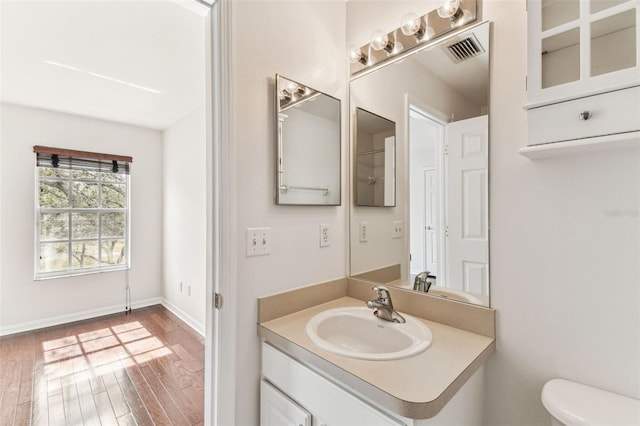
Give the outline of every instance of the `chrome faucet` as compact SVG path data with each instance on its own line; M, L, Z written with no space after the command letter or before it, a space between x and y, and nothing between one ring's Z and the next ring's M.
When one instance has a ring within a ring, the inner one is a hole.
M367 302L367 307L374 309L374 315L379 318L388 321L400 323L405 323L405 319L398 312L394 310L390 294L387 288L383 286L376 286L371 289L376 292L378 298Z
M429 271L425 271L416 275L414 281L413 290L427 293L431 287L432 283L429 279Z

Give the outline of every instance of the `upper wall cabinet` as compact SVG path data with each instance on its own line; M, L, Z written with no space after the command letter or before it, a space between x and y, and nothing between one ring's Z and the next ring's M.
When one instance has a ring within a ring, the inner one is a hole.
M638 0L528 0L528 11L528 108L625 88L640 84L638 29Z
M640 33L638 23L640 19L640 0L528 0L528 56L527 103L529 127L528 146L519 151L530 159L585 150L608 149L615 147L636 147L640 145Z

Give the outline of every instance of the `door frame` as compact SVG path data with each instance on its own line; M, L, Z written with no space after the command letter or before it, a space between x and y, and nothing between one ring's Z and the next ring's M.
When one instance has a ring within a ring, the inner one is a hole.
M446 274L446 254L445 221L446 183L444 177L446 177L445 145L446 141L448 119L447 115L407 92L405 96L405 133L407 141L407 148L404 155L405 182L404 195L408 202L404 214L404 222L406 226L406 235L411 235L410 222L410 187L408 178L410 170L409 148L410 144L410 113L413 111L431 121L440 128L440 135L434 146L435 167L438 177L438 213L439 217L438 226L438 239L439 271L441 276L437 277L438 285L444 285L447 279ZM410 237L406 239L404 258L406 262L408 275L410 279Z
M236 390L235 340L236 324L235 318L236 294L234 284L236 273L235 266L234 233L236 218L234 195L235 187L235 151L233 145L233 102L232 90L233 82L232 18L234 6L232 0L194 0L209 7L206 29L205 60L207 89L206 104L207 149L206 154L207 169L206 184L207 225L206 240L206 303L205 344L205 399L204 425L235 424ZM214 297L216 293L222 295L222 308L214 308Z

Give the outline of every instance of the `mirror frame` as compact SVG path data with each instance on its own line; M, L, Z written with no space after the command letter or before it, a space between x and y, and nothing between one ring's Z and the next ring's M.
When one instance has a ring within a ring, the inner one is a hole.
M274 96L275 106L274 120L276 149L275 162L275 205L292 206L340 206L342 201L342 103L340 99L278 74L275 74L275 91ZM323 187L310 187L302 186L294 188L297 190L322 192L326 197L331 189L338 192L337 201L328 203L308 203L288 202L282 201L282 191L287 192L290 187L282 184L282 180L284 172L283 167L283 143L283 121L280 115L283 111L302 104L319 96L324 96L337 102L337 152L338 156L336 165L338 178L335 188ZM294 84L296 90L292 91L283 84Z

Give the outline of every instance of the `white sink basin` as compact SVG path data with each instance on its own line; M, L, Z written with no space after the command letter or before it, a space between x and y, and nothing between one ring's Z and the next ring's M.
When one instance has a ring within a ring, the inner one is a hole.
M401 324L379 319L373 315L373 310L366 307L346 307L330 309L317 314L308 321L306 328L306 333L313 342L321 348L336 354L354 358L370 360L389 360L409 357L422 352L430 346L432 341L432 334L427 326L413 317L403 314L406 322Z

